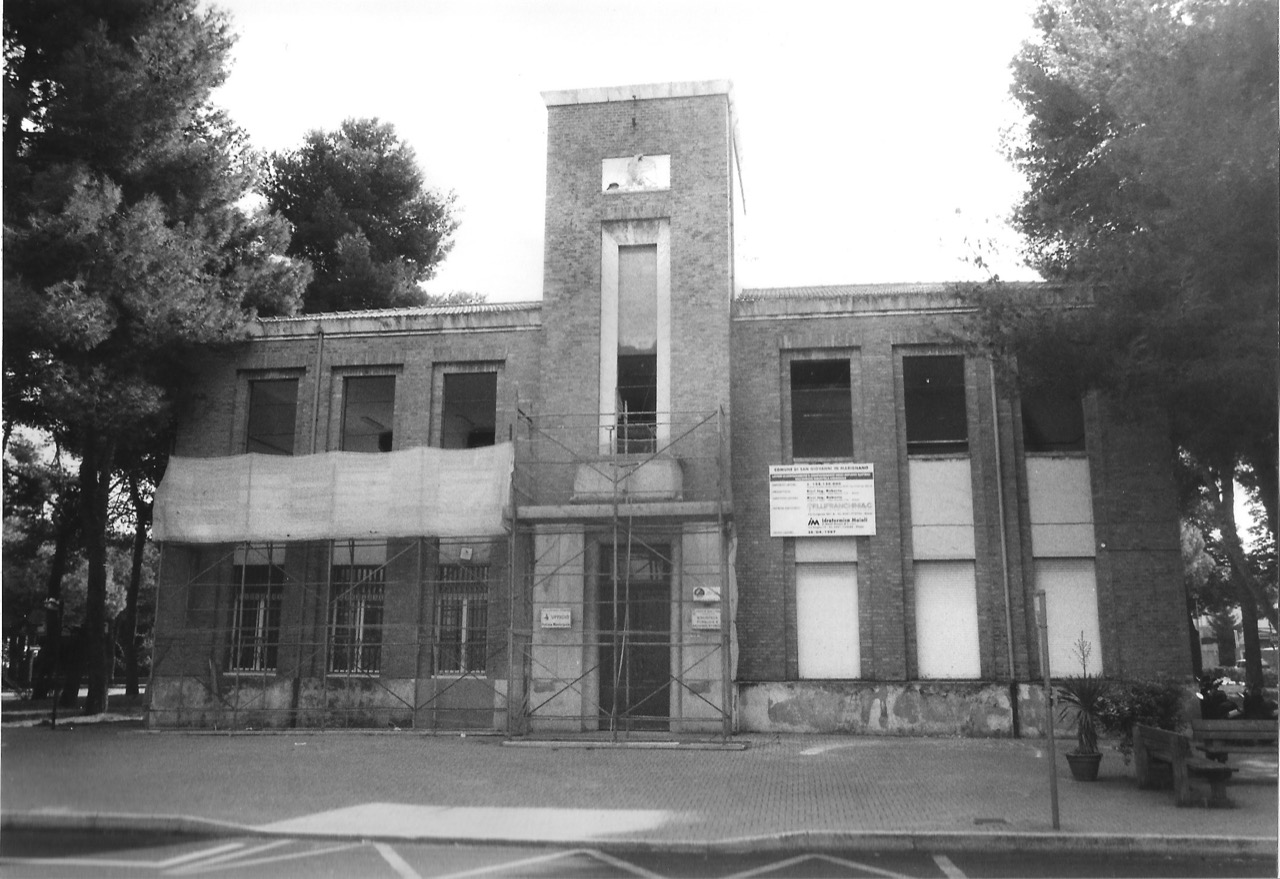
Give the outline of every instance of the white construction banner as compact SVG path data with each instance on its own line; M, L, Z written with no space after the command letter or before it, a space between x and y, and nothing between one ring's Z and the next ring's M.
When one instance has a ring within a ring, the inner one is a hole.
M874 465L851 463L774 465L769 467L770 505L770 533L772 537L865 536L875 535Z
M495 536L505 533L514 456L512 443L476 449L454 450L420 447L387 453L333 452L295 457L257 454L201 459L172 457L156 494L153 533L157 542L218 543L249 541L291 541L366 537L465 536Z

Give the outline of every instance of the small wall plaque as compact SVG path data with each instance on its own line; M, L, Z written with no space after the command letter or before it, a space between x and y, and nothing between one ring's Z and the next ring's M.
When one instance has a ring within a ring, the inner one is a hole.
M693 629L702 631L711 630L718 631L721 627L721 609L717 608L695 608L692 612L691 624Z
M542 608L540 617L542 629L567 629L571 627L572 621L571 608Z

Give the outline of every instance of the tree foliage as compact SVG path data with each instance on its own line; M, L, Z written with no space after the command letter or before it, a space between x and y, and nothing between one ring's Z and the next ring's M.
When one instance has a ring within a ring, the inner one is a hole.
M1197 483L1232 569L1237 594L1275 621L1275 604L1251 572L1233 517L1233 485L1238 481L1261 503L1270 535L1276 534L1277 446L1277 147L1277 3L1268 0L1046 0L1036 14L1037 35L1014 58L1012 94L1024 110L1025 122L1007 138L1008 154L1028 183L1013 220L1025 237L1029 262L1049 280L1084 291L1049 308L1034 307L1022 291L994 282L971 292L978 311L971 330L1018 383L1104 389L1136 411L1153 406L1170 425L1180 461Z
M457 229L454 194L440 195L426 189L413 149L398 138L392 125L374 119L348 119L335 132L311 131L298 149L273 154L264 188L269 206L291 220L295 229L289 254L308 259L316 273L307 290L303 310L310 313L418 305L431 299L419 285L434 276L435 269L452 247L452 233Z
M119 461L162 445L173 413L190 385L188 367L194 347L237 339L254 314L291 313L309 276L306 267L286 258L287 223L264 212L248 215L238 205L254 184L256 162L244 135L209 99L223 81L233 40L226 17L191 0L10 0L4 4L4 419L44 430L79 460L80 517L87 561L86 625L93 659L86 713L104 709L106 688L106 534L112 475Z

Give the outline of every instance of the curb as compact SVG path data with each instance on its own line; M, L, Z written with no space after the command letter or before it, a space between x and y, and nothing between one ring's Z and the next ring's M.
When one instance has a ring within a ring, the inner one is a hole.
M1068 853L1109 853L1131 855L1177 855L1275 859L1278 839L1263 837L1184 836L1055 833L1049 832L1006 833L846 831L801 831L714 840L667 840L591 837L578 840L539 841L526 839L416 835L345 834L329 832L281 831L191 816L118 813L22 812L0 815L0 831L18 831L156 834L210 837L249 836L258 837L512 847L585 848L623 853L628 852L716 855L769 852L778 853L875 851L962 852L1063 854Z

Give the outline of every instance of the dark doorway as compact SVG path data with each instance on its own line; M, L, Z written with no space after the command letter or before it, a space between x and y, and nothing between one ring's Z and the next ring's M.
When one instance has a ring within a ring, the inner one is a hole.
M671 569L668 546L632 546L629 555L626 545L615 548L608 546L601 547L597 597L597 614L599 637L600 729L669 730L670 717L670 657Z

